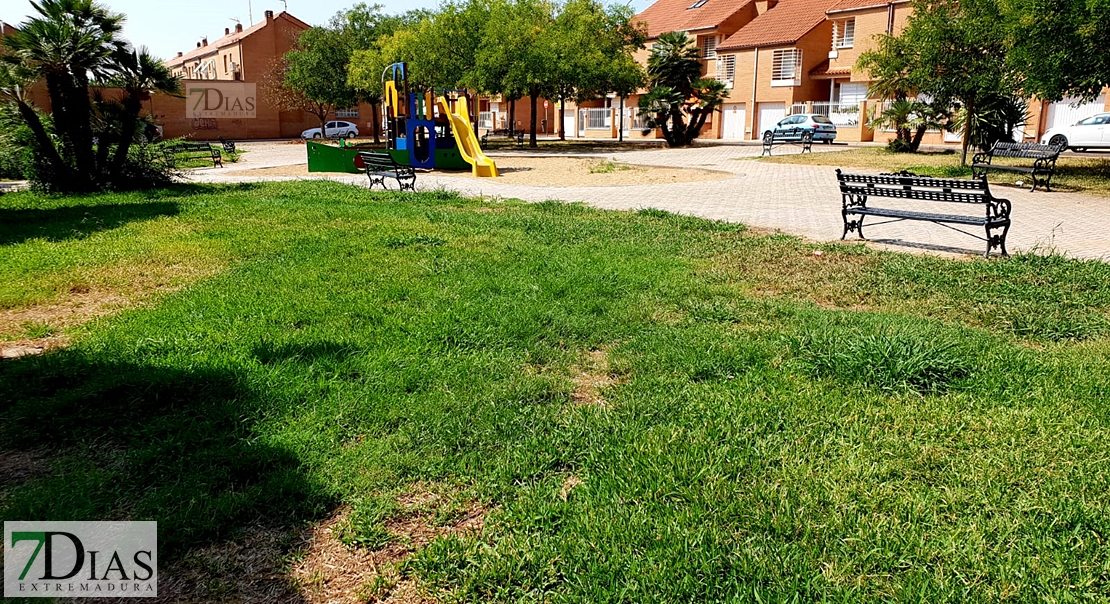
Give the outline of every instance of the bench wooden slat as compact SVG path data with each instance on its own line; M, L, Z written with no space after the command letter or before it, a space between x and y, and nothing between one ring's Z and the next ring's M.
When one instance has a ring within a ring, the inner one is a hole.
M949 179L925 177L907 172L875 175L846 173L836 170L842 196L843 240L851 231L863 238L864 217L869 216L884 217L899 220L911 220L979 226L984 227L987 246L985 256L989 256L992 249L999 246L1002 256L1008 256L1005 246L1005 239L1011 223L1010 214L1012 205L1008 200L994 198L985 179ZM874 198L919 202L934 202L977 205L983 207L983 213L977 216L962 214L949 214L888 207L874 207L867 204Z

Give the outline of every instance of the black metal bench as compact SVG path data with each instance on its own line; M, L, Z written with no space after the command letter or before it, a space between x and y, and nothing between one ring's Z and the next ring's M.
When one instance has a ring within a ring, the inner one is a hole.
M224 151L228 153L236 153L236 145L234 141L226 141L223 137L219 137L218 139Z
M173 165L183 161L202 160L211 161L214 167L222 167L222 157L219 149L206 142L192 142L186 141L166 145L162 150L166 162Z
M981 153L974 155L971 168L974 176L978 178L983 178L988 170L1008 171L1029 174L1033 184L1030 191L1035 191L1038 184L1043 184L1046 192L1050 191L1050 182L1055 170L1055 164L1060 154L1066 147L1034 143L996 142L988 153ZM1033 159L1033 166L1014 166L993 164L993 159L998 157L1011 158Z
M997 246L1003 256L1008 256L1005 241L1010 225L1011 201L992 196L985 179L943 179L917 175L908 172L874 175L844 173L837 168L837 175L842 196L842 215L844 222L843 240L849 232L856 232L861 239L865 237L863 233L864 220L868 215L892 219L869 226L905 220L920 220L942 225L985 241L987 245L985 257ZM940 202L983 205L985 210L981 216L924 212L892 208L878 208L867 205L871 198L884 198L917 202ZM947 225L958 224L984 227L986 238Z
M763 151L761 155L771 156L773 147L786 144L793 144L802 146L801 153L812 152L813 132L809 130L798 128L793 128L786 132L777 133L773 130L765 133L762 140L763 144ZM787 141L784 137L789 136L797 137Z
M416 172L414 168L410 166L397 164L392 155L385 152L361 151L357 155L363 162L365 172L370 182L369 188L373 189L376 184L380 184L383 189L388 189L385 183L386 178L395 178L400 190L406 190L415 191Z
M501 133L505 133L511 141L515 138L518 149L523 149L525 133L524 131L519 131L514 134L512 131L504 130L495 130L494 133L496 135ZM481 145L484 147L488 145L490 135L490 131L488 129L480 138Z

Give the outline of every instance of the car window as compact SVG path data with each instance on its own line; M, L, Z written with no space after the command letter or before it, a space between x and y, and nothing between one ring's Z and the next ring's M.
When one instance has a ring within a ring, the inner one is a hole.
M335 128L337 127L336 122L328 122L326 125L327 128Z
M1105 123L1106 116L1096 115L1085 119L1080 121L1077 125L1095 125Z
M1110 123L1110 116L1104 116L1106 115L1102 116L1098 116L1097 121L1094 123L1099 124L1105 124Z
M832 124L831 120L824 116L818 115L813 117L813 121L817 123L824 124Z

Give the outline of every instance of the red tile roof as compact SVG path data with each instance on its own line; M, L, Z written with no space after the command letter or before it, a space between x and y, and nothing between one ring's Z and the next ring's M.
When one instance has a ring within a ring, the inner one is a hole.
M269 22L264 20L240 32L233 31L229 34L205 46L199 47L181 56L176 56L163 62L165 65L172 68L180 65L193 59L217 52L221 49L236 43L250 35L264 28ZM284 18L307 29L310 25L285 12L281 12L272 19Z
M700 8L689 8L697 0L659 0L637 15L635 20L646 22L648 29L648 37L653 38L670 31L691 31L716 27L754 0L709 0Z
M809 32L826 20L826 11L842 0L781 0L775 7L766 11L718 46L718 50L729 50L790 44L796 42Z
M899 4L909 2L909 0L842 0L826 11L829 12L838 12L859 9L868 8L885 7L891 4Z
M827 59L809 72L810 76L817 79L825 79L850 76L852 73L852 67L844 67L830 68L830 61Z

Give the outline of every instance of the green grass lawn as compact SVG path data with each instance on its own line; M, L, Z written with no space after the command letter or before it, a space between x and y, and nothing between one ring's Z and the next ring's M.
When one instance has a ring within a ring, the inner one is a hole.
M774 163L822 165L850 168L854 167L893 171L908 170L917 174L950 178L971 178L971 168L960 166L960 154L950 149L942 152L896 153L889 151L884 147L859 147L833 153L786 154L763 159ZM1110 153L1104 157L1077 157L1066 151L1057 162L1057 169L1051 185L1054 190L1079 192L1102 196L1110 196ZM1028 175L990 170L987 176L991 183L1014 185L1018 181L1024 181L1026 189L1032 185ZM1000 158L994 162L1003 165L1032 165L1031 160ZM968 155L969 166L972 157Z
M657 211L607 212L572 204L469 201L444 192L400 196L322 182L186 187L155 193L48 199L24 192L0 197L0 311L61 304L82 287L136 297L130 310L64 329L72 344L41 356L0 362L0 455L45 451L50 471L0 488L0 518L30 520L157 519L164 565L258 523L295 530L349 506L344 541L373 549L399 537L385 530L403 495L422 485L451 491L456 505L475 501L488 511L484 531L439 537L404 561L399 571L445 601L584 602L981 602L1104 601L1110 593L1110 266L1048 257L960 261L872 251L859 244L820 244ZM166 287L133 284L151 273Z

